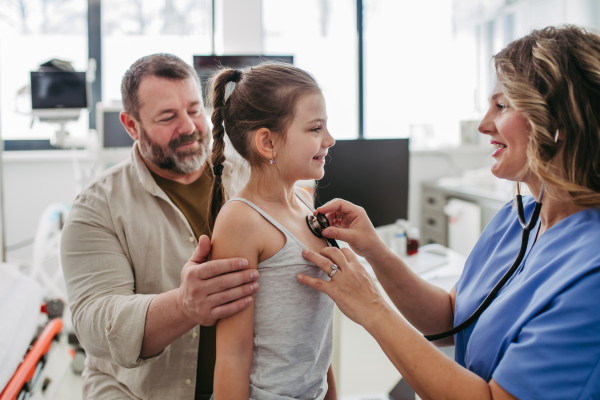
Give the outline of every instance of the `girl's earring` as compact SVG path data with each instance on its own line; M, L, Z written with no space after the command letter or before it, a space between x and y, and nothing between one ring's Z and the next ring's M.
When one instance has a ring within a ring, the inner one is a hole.
M275 164L275 161L273 156L270 160L270 164L272 165Z

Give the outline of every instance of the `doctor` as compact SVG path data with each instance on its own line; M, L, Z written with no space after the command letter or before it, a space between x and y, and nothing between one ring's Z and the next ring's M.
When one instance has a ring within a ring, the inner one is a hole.
M345 241L372 265L379 281L405 319L389 306L352 251L328 248L317 254L306 250L304 255L329 274L334 263L340 268L328 282L302 275L297 280L329 295L347 316L364 327L377 341L401 374L421 398L500 399L528 398L541 399L600 399L600 190L600 37L575 27L540 29L510 44L494 57L497 83L491 96L489 108L478 129L489 137L495 147L492 171L497 177L527 184L533 195L523 200L525 219L529 222L537 201L543 203L539 219L524 242L523 260L481 316L459 333L435 344L456 346L455 361L448 359L417 331L429 335L445 331L465 321L476 309L517 258L521 245L521 225L512 203L506 204L485 229L467 261L462 276L449 294L422 280L381 242L363 209L342 200L335 200L318 209L336 226L323 231L325 236Z

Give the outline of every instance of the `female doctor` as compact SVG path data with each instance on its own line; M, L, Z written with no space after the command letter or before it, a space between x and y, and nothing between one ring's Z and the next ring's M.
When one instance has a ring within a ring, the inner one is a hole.
M485 229L467 261L462 275L450 294L422 280L381 242L363 209L342 200L334 200L319 209L334 226L322 232L327 237L346 241L355 252L365 257L372 266L379 281L404 318L388 305L351 250L324 249L321 254L305 251L304 256L329 274L338 265L329 282L299 274L298 280L329 295L347 316L364 327L376 340L401 374L421 398L492 399L599 399L600 392L600 37L575 27L542 29L512 43L494 57L497 84L491 96L488 111L478 127L481 133L489 136L494 147L492 173L499 178L525 183L534 196L523 198L524 219L529 223L537 203L543 203L538 219L534 217L524 238L516 206L507 203ZM470 317L514 263L516 269L480 316L465 329L435 345L456 345L455 362L448 358L419 333L430 335L449 330ZM520 252L522 261L514 262Z

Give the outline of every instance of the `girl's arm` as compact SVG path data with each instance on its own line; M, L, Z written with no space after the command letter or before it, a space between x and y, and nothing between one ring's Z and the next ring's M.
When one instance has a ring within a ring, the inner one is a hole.
M247 309L233 316L220 320L217 325L216 350L216 360L213 391L215 400L248 399L249 395L249 379L251 370L253 349L253 330L254 302ZM244 203L231 203L222 209L216 221L213 231L213 237L212 260L225 259L233 257L240 257L248 260L248 269L257 269L258 260L261 250L260 235L256 235L257 222L251 213L250 217Z
M337 400L337 393L335 381L332 367L330 364L327 374L328 390L325 397L324 396L324 400Z

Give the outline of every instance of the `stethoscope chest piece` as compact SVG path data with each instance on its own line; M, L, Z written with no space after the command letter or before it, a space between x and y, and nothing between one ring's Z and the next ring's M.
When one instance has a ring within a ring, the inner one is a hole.
M310 214L306 216L306 221L309 228L314 235L320 238L324 238L322 233L322 231L330 226L329 222L327 218L324 214L317 213L316 217L315 215ZM327 242L334 247L339 248L339 246L335 240L333 239L326 238Z
M322 231L328 227L329 227L329 223L325 215L321 214L317 214L317 216L310 214L306 216L306 221L311 232L317 237L322 238L323 236Z

